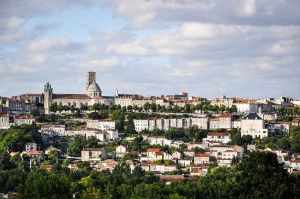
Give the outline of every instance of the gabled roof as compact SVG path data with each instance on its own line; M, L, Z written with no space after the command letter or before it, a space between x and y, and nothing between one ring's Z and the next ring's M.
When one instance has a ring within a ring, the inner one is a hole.
M257 120L262 120L262 118L255 113L250 113L243 118L245 121L245 119L252 120L259 119Z

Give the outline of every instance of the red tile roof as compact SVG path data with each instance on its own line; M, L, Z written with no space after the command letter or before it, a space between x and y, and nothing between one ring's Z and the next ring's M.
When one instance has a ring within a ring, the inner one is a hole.
M147 152L160 152L160 148L148 148Z
M194 157L209 157L209 154L195 154Z
M231 118L231 114L222 114L218 117L221 118Z
M32 150L25 152L30 155L42 155L43 153L43 151Z

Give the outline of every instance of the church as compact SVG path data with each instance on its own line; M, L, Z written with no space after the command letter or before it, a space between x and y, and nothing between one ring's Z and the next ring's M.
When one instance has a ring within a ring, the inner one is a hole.
M108 105L113 103L114 99L114 97L104 96L102 96L102 92L100 86L97 84L96 79L96 72L88 72L86 78L86 90L85 94L55 94L53 93L53 89L50 83L49 82L44 86L44 90L43 94L44 98L44 106L45 114L49 114L50 112L49 108L51 104L55 103L59 105L68 106L72 106L72 105L77 108L79 108L84 105L88 106L99 103Z

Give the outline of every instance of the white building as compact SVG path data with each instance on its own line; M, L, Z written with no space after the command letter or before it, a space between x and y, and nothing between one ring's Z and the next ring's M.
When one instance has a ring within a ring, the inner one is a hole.
M219 132L210 132L209 134L208 132L207 138L204 138L203 140L204 144L205 142L209 142L213 141L216 142L220 142L224 144L225 144L231 141L229 133Z
M24 124L31 125L34 121L35 123L35 119L29 116L15 116L14 118L14 122L15 126L18 126Z
M139 132L143 131L144 130L149 130L149 120L133 120L135 128L136 131Z
M115 130L116 126L116 122L112 120L107 119L104 119L100 120L90 120L86 121L87 125L87 128L90 128L102 130Z
M209 154L195 154L194 157L194 164L197 165L209 164L210 162L210 158Z
M66 132L65 125L43 125L41 128L41 134L45 134L53 137L54 136L66 136Z
M210 130L225 129L230 129L232 128L232 124L231 115L229 114L221 114L221 115L213 119L210 119Z
M255 113L250 113L241 120L241 136L246 135L250 135L254 138L260 138L267 137L268 135L268 131L265 127L264 120L261 118Z
M151 145L169 146L171 145L172 141L165 138L166 137L160 136L153 136L155 137L150 136L148 138L147 136L144 140L148 141Z
M123 158L121 157L125 157L123 156L128 152L126 147L121 145L119 146L117 146L116 149L116 157Z
M208 129L208 118L191 118L191 126L195 126L193 125L197 126L201 129Z
M241 102L237 102L232 104L236 106L238 114L239 113L245 113L245 114L257 112L258 108L257 104L253 103Z
M9 115L5 114L1 114L3 115L0 115L0 129L8 129L10 125L9 124Z

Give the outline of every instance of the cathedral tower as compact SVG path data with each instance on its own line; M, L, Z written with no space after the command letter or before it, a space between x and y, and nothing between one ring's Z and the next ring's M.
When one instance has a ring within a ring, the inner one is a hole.
M102 96L102 92L99 86L96 81L96 72L88 72L87 74L86 91L86 95L87 95L92 98L102 97L100 96Z
M45 84L44 89L44 106L45 114L49 114L50 112L50 106L52 102L53 96L53 90L50 83L49 82Z

